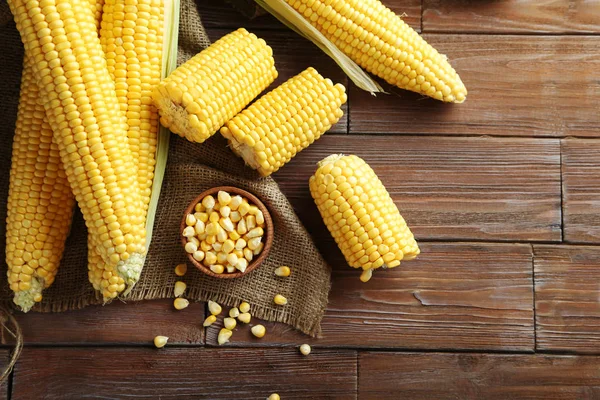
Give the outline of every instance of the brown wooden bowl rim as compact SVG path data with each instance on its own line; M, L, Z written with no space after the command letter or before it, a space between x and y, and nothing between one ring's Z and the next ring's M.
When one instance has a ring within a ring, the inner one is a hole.
M201 193L189 204L184 213L180 227L180 238L185 253L192 264L198 269L209 276L221 279L231 279L243 276L253 271L263 262L270 251L272 245L274 230L271 216L267 208L259 198L246 190L231 186L218 186L206 190ZM262 211L265 221L265 225L264 246L257 258L253 259L244 272L216 274L203 264L194 259L192 254L185 252L185 246L187 239L181 234L186 226L186 218L189 213L193 214L195 207L206 195L216 195L220 191L225 191L231 194L240 195L247 198L250 203L256 206Z

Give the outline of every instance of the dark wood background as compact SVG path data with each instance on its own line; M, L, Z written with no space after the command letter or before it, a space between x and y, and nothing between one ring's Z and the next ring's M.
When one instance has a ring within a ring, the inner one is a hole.
M218 398L264 398L276 391L284 398L369 399L600 399L600 139L600 0L384 0L434 46L449 57L470 91L463 105L447 105L396 89L376 99L353 86L330 59L269 16L248 22L220 0L200 0L198 6L212 40L242 25L266 40L274 49L280 82L311 66L350 89L344 118L329 133L274 176L333 267L333 286L320 340L311 340L283 325L266 323L267 337L257 341L243 328L236 331L229 346L216 347L217 324L203 331L205 304L194 304L182 312L174 311L170 300L125 305L120 303L60 314L18 315L25 334L25 349L0 397L16 399L150 398L173 399ZM423 247L419 259L387 272L376 273L368 285L358 281L358 272L348 267L323 226L309 194L307 182L317 161L332 153L355 153L371 164L389 190ZM168 349L152 349L153 336L170 336ZM314 347L310 357L302 357L295 348L306 341ZM0 350L5 363L9 348Z

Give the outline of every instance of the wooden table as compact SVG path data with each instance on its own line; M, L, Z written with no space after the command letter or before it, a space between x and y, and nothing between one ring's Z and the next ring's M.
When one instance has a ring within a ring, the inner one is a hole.
M217 326L202 330L205 304L193 304L184 312L174 311L169 300L127 305L119 303L60 314L30 314L18 317L25 333L26 347L1 395L8 399L156 398L165 399L224 398L264 398L276 391L284 398L394 399L600 399L600 145L600 2L596 0L403 0L385 1L442 52L447 54L470 91L466 104L448 106L401 90L375 98L356 89L330 59L268 16L248 22L219 0L204 0L199 7L212 40L242 25L264 38L273 47L281 82L312 64L324 75L349 87L349 101L344 118L321 140L274 175L335 271L329 307L323 323L324 338L312 341L283 325L266 323L268 335L258 342L244 330L235 333L231 345L216 347ZM317 214L306 185L316 161L332 153L355 153L366 159L380 175L422 245L422 256L398 269L378 274L367 284L360 283L357 272L347 267ZM153 336L170 336L169 347L160 351L151 347ZM310 357L300 356L296 347L305 341L314 347Z

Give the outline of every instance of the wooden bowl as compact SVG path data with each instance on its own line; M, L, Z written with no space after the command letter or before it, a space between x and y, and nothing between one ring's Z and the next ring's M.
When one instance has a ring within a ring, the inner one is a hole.
M264 246L261 252L249 264L244 272L239 271L234 273L228 273L216 274L203 264L194 259L192 254L186 252L189 261L198 269L209 276L222 279L230 279L240 277L251 272L261 264L267 256L272 246L274 230L273 226L273 222L269 212L265 205L256 196L249 192L235 187L227 186L219 186L207 190L203 192L192 201L186 209L183 216L180 227L181 243L184 248L188 240L181 234L186 226L186 216L195 212L195 207L206 195L213 195L216 201L218 191L225 191L232 195L239 195L248 199L249 203L258 207L264 215L265 225L263 240Z

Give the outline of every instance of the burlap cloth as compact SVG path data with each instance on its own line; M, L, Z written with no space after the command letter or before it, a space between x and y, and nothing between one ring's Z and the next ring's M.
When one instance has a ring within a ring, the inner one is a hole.
M258 318L286 323L313 337L320 333L320 323L327 303L330 286L330 270L285 197L272 178L260 178L229 150L224 139L218 134L203 144L193 144L172 134L168 162L154 228L154 234L146 264L140 280L131 293L122 300L133 301L173 297L173 286L177 278L172 270L178 263L185 262L186 258L179 241L179 225L184 209L199 193L213 186L230 185L248 190L263 200L273 217L275 233L272 249L266 261L255 271L241 278L230 280L217 279L206 276L189 265L188 272L183 279L188 285L186 298L196 301L214 300L225 305L234 306L245 300L252 304L252 315ZM6 2L2 1L0 8L0 64L3 72L0 81L0 221L0 246L5 272L4 255L6 204L12 139L17 108L23 49ZM76 213L64 256L54 285L45 291L42 304L35 307L33 311L56 312L76 309L103 302L97 296L87 279L86 232L81 216ZM210 44L193 0L182 0L178 62L183 62ZM0 294L5 304L12 304L12 294L8 288L5 273L0 273ZM292 274L287 279L274 276L273 270L280 265L291 266ZM288 298L288 306L273 305L273 296L279 293Z

